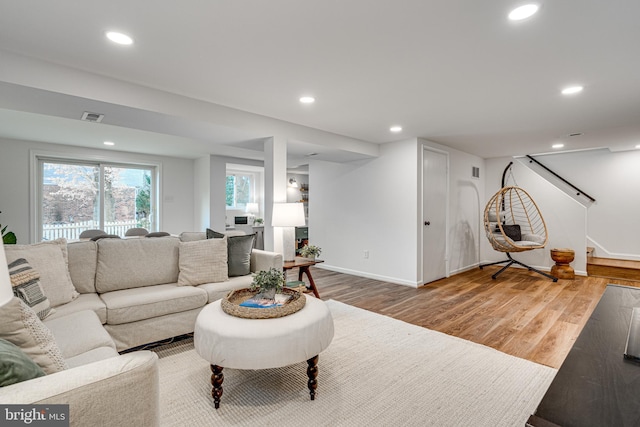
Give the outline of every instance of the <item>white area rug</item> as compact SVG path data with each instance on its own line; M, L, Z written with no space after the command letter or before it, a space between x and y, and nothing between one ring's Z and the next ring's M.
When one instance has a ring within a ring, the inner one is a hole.
M333 301L328 301L335 323L335 336L331 346L320 355L317 396L315 402L309 399L305 362L287 367L260 371L224 370L223 394L220 408L215 411L211 397L210 366L194 352L191 339L159 348L161 417L163 426L452 426L524 426L527 418L535 411L557 370L504 354L487 347Z

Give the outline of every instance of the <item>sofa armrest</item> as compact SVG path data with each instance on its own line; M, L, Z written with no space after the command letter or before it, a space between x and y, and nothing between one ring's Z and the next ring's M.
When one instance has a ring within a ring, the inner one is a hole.
M138 351L99 361L12 385L0 388L0 404L69 404L70 424L81 426L115 426L134 425L155 426L159 425L159 381L157 355L149 351Z
M251 272L256 272L265 270L269 270L271 267L282 270L283 266L283 258L282 254L277 253L258 249L253 249L251 255L250 264L250 268Z

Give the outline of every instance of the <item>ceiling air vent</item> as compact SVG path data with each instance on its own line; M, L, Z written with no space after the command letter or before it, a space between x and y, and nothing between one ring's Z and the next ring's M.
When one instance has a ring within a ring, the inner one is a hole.
M480 176L480 168L478 167L473 166L472 169L472 177L475 178L479 178Z
M103 119L105 114L94 113L85 111L82 116L80 120L87 121L96 123L100 123Z

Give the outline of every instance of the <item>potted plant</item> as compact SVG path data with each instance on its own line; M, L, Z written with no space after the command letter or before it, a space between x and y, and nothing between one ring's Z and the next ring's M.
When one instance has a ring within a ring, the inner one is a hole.
M285 277L282 271L273 267L268 270L260 271L254 274L250 289L258 292L255 298L260 299L274 299L276 293L282 291L285 284Z
M264 221L263 218L255 218L254 221L254 225L262 225Z
M0 225L0 235L2 236L2 240L3 244L15 244L17 243L17 239L16 235L12 232L10 231L8 232L6 231L8 226L4 226L3 228L1 224Z
M314 259L321 254L322 249L320 247L313 245L305 245L304 247L300 249L300 255L307 258L312 259Z

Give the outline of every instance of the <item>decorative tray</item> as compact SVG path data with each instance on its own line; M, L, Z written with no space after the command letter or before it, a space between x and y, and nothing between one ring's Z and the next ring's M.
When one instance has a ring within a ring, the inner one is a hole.
M280 293L291 297L284 305L267 308L257 308L240 306L239 304L256 295L256 291L252 291L247 288L243 289L235 290L228 293L221 301L221 306L224 312L232 316L251 319L262 319L283 317L294 313L302 309L306 303L306 298L302 293L292 289L284 288Z

